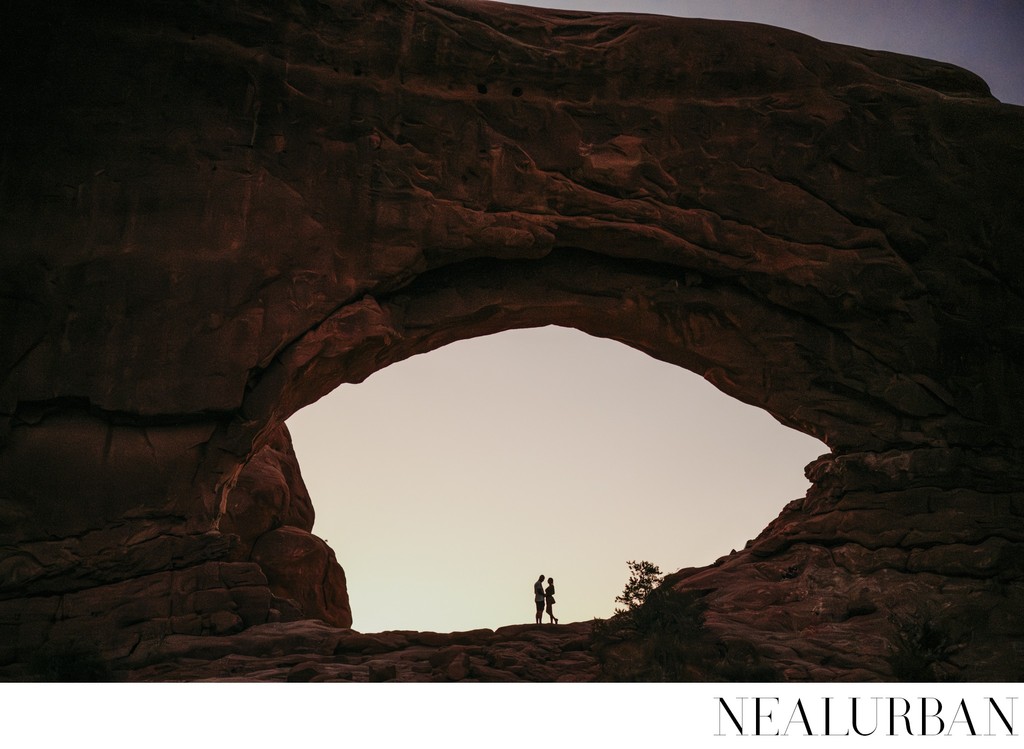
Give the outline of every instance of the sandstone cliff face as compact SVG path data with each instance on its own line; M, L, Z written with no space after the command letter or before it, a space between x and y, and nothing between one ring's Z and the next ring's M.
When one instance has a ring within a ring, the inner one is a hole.
M220 532L236 539L235 554L240 560L256 562L266 575L271 592L285 599L293 598L297 612L340 627L350 627L352 623L344 572L337 562L334 551L313 534L314 510L302 479L287 429L282 425L248 461L226 498L227 503L219 524Z
M723 641L751 646L789 678L893 678L892 652L926 615L945 626L942 646L920 658L936 677L1018 678L1024 671L1022 604L1024 347L1023 112L994 100L978 77L945 64L821 43L798 34L754 25L553 12L455 0L361 0L273 5L252 1L215 9L114 2L86 11L60 3L6 10L1 91L17 107L2 121L0 255L0 668L23 678L36 653L78 646L128 676L171 636L242 637L257 624L281 633L312 617L343 628L351 622L341 569L329 548L311 534L312 511L284 430L284 418L344 382L356 382L394 361L470 336L555 322L618 340L705 376L720 389L824 440L834 452L809 468L814 485L748 548L705 570L679 572L671 584L706 596L707 622Z

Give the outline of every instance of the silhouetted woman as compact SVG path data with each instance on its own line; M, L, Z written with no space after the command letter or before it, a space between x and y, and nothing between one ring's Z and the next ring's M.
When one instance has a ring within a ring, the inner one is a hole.
M548 584L545 590L544 595L546 602L546 611L550 618L550 623L558 624L558 619L554 617L552 607L555 602L554 594L555 590L553 583L553 578L548 577Z
M542 623L545 601L545 594L543 586L544 577L542 573L534 585L534 589L536 609L536 615L535 620L537 624Z

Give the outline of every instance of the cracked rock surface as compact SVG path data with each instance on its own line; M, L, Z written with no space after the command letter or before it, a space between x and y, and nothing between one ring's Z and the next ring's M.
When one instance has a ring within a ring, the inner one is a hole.
M395 677L516 678L517 660L490 651L506 638L522 651L530 630L494 633L472 643L445 641L408 672L397 654L373 673L366 662L330 661L352 622L342 567L345 555L311 534L313 511L283 422L341 383L358 382L391 363L466 337L555 323L616 340L704 376L719 389L826 443L832 452L807 468L813 487L745 548L702 570L679 570L667 583L703 596L706 628L725 647L748 650L789 679L1019 679L1024 672L1024 440L1020 427L1024 404L1024 109L996 102L980 78L949 64L828 44L789 31L751 24L541 10L465 0L334 0L320 3L243 0L226 6L127 2L23 4L3 11L0 90L11 106L0 130L0 676L29 679L42 653L86 654L123 678ZM598 678L591 660L573 655L565 672L522 666L532 679ZM393 653L418 653L426 633L385 637Z

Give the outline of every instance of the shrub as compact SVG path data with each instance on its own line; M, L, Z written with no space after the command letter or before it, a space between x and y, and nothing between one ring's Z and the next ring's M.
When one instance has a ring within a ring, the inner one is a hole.
M943 668L954 654L965 647L970 634L961 626L954 626L932 611L920 611L902 618L890 614L889 620L895 629L888 659L896 680L907 682L944 681L951 680L950 669Z
M640 562L632 561L627 562L631 575L621 594L615 598L616 603L620 603L626 606L626 609L616 608L615 613L619 614L636 611L644 604L650 594L662 581L661 570L657 566L645 560Z
M755 649L735 642L727 646L710 635L703 624L706 607L703 591L677 591L668 586L659 586L661 571L648 562L630 562L631 576L617 602L626 605L607 620L595 620L592 629L594 650L601 665L603 680L627 682L692 681L773 681L779 678L774 669L763 664Z

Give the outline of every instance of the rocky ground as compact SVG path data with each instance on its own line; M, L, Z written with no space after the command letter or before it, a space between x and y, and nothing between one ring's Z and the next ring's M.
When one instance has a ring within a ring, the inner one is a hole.
M221 681L312 682L560 682L593 681L599 677L599 664L592 650L591 624L523 625L449 633L393 631L370 634L335 628L316 621L264 624L235 635L222 637L170 636L151 651L152 665L108 673L111 679L141 681Z

